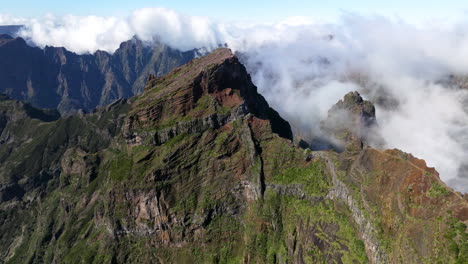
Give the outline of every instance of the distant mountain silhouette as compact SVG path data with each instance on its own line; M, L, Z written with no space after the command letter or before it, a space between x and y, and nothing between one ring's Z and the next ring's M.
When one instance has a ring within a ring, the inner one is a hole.
M24 26L20 25L0 25L0 35L7 34L5 35L15 36L19 30Z
M78 55L61 47L53 47L47 46L43 49L29 46L23 38L13 38L7 35L0 35L0 93L4 93L14 99L30 102L34 106L45 108L56 108L63 114L72 113L80 109L91 110L98 106L105 105L119 98L127 98L142 92L147 78L151 74L158 76L165 74L175 67L185 64L196 56L196 50L184 52L171 48L161 43L156 43L150 46L135 38L122 43L113 55L103 51L98 51L93 54Z

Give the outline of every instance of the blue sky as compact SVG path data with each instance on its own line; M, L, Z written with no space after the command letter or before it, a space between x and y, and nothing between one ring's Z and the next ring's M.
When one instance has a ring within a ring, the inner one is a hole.
M463 15L468 9L468 1L456 0L401 0L383 1L361 0L290 0L286 1L266 0L238 0L234 1L208 0L201 1L185 0L86 0L71 1L57 0L22 0L18 1L6 1L1 4L0 14L7 14L24 17L35 17L50 13L58 15L70 14L79 15L120 16L128 15L134 9L146 7L166 7L185 14L207 16L218 20L269 22L277 21L289 16L306 16L315 17L327 20L333 20L343 12L349 11L369 15L381 15L402 17L407 20L427 19L433 17L441 19L451 19Z

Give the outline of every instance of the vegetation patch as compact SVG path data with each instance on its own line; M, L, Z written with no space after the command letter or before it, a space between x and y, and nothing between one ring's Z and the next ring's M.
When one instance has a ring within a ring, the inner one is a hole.
M284 184L301 184L304 191L312 195L325 195L330 187L328 183L324 174L325 167L323 162L316 161L307 167L303 168L296 167L288 168L277 174L273 176L272 181L273 183Z
M448 227L447 233L443 236L448 240L448 248L450 252L455 256L455 263L457 264L468 263L468 234L466 231L467 226L463 223L452 217L450 217L446 223Z
M133 162L131 158L124 152L122 152L118 154L110 161L109 167L109 171L108 172L110 177L115 180L120 181L127 179L130 174L132 167Z
M297 199L293 197L278 195L274 192L267 190L264 200L259 202L257 207L251 215L245 232L248 236L246 243L246 256L255 263L293 263L296 259L297 252L292 250L302 249L305 263L368 263L363 241L359 239L352 224L349 220L349 212L344 205L340 206L330 201L318 202L312 205L309 201Z
M437 182L434 182L431 187L427 192L426 195L429 197L435 198L449 194L449 192L446 187L444 187L441 183Z

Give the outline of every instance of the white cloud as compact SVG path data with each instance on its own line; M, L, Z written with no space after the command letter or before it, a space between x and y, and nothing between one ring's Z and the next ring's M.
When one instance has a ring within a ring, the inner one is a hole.
M13 16L5 14L0 14L0 25L14 25L23 24L27 22L27 19L13 17Z
M99 49L113 51L118 48L120 43L131 38L133 33L128 23L119 19L112 17L103 17L91 16L83 17L68 15L64 17L56 17L51 14L39 19L31 19L25 23L26 28L20 32L21 36L31 39L37 45L42 47L47 45L52 46L65 47L70 50L78 53L93 52Z
M400 20L393 20L382 17L365 17L347 14L336 24L326 24L307 17L296 17L274 24L245 24L219 23L205 17L187 16L162 8L146 8L137 10L126 18L89 16L85 17L70 16L60 17L49 16L30 20L0 16L0 23L20 21L28 26L22 35L30 38L38 45L64 46L79 53L95 51L101 49L112 52L124 41L135 35L146 41L151 41L157 35L162 41L176 48L185 50L201 47L212 48L224 43L246 55L246 65L260 91L281 114L307 132L316 132L320 120L324 118L329 107L350 90L359 90L370 99L376 99L383 89L398 102L398 107L390 108L378 104L377 113L381 132L390 147L397 147L425 159L441 173L441 178L457 190L468 191L468 175L459 178L458 170L468 159L468 115L465 111L468 95L466 90L447 89L437 82L451 74L468 75L468 23L464 22L454 25L444 25L439 28L433 24L426 26L415 26ZM365 78L367 85L364 89L347 77L357 73Z
M215 24L205 17L187 16L181 15L173 11L162 8L147 8L136 10L127 20L133 30L134 34L144 40L150 41L156 34L166 43L174 47L184 50L207 46L212 47L216 46L221 40L218 35L218 31Z

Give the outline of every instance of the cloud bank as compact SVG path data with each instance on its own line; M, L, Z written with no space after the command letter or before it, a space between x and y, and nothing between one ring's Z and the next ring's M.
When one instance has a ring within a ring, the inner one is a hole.
M123 18L115 17L81 16L67 15L62 17L58 17L50 14L40 18L28 19L15 18L5 15L0 15L0 24L25 24L25 29L20 32L20 36L30 39L38 46L43 47L47 45L65 47L70 50L79 53L92 53L98 50L113 52L118 48L121 42L131 39L135 35L145 41L152 41L156 36L171 46L184 50L207 46L211 47L217 45L222 39L220 35L222 31L222 26L215 24L209 19L205 17L188 16L182 15L174 11L162 8L143 8L135 11L127 17Z
M274 24L254 25L216 22L205 17L188 16L162 8L147 8L136 10L126 18L89 16L85 17L72 16L58 17L50 15L37 19L22 19L0 16L0 23L19 21L27 26L19 35L31 40L39 46L63 46L78 53L93 52L99 49L113 52L122 43L135 35L150 43L155 37L175 48L185 50L202 47L213 48L226 43L233 49L242 53L246 65L260 91L277 110L306 136L317 133L320 121L325 117L329 108L349 91L357 90L376 105L380 133L386 140L388 148L398 148L424 159L438 170L442 179L456 190L468 193L468 86L462 77L468 75L468 22L439 27L433 25L416 26L394 19L344 14L341 20L332 24L321 23L306 17L296 17Z

